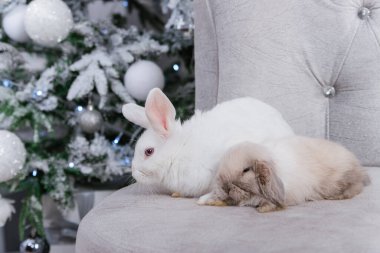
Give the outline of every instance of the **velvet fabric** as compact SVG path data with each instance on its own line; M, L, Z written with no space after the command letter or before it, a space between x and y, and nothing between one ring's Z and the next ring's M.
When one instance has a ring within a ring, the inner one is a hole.
M208 109L223 101L244 96L252 96L270 104L281 112L297 134L330 139L341 143L357 154L363 164L371 166L380 166L380 0L310 0L306 1L294 0L258 0L252 1L234 0L195 0L195 26L196 104L198 109ZM335 96L326 97L324 90L331 87L335 88ZM364 7L368 15L361 16Z
M380 168L367 168L372 182L361 194L350 200L332 201L318 201L305 203L301 205L289 207L282 211L260 214L252 207L220 207L198 206L195 199L173 198L164 192L136 184L118 191L107 198L88 214L81 223L79 228L76 249L76 253L126 253L130 252L143 253L149 252L158 253L179 252L183 253L258 252L313 252L376 253L380 252Z

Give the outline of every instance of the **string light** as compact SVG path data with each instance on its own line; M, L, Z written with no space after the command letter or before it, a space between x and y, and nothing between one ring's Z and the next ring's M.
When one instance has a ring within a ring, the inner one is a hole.
M75 109L76 112L82 112L83 111L83 107L79 105L79 107L78 105Z
M120 140L123 135L123 133L120 133L112 142L113 145L115 146L119 144Z
M172 66L174 71L177 71L175 72L179 71L180 67L178 64L173 64L173 66Z
M45 97L46 99L47 93L48 92L38 89L34 89L32 94L32 98L37 101L42 101Z
M3 79L2 82L2 86L6 87L7 88L12 88L13 86L13 82L7 79Z

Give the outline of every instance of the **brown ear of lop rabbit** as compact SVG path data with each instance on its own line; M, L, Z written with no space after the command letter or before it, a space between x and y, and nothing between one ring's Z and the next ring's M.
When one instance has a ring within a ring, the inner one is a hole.
M307 201L325 199L334 200L349 199L360 193L365 185L370 184L370 179L355 156L349 151L340 145L326 140L301 137L288 137L257 144L246 142L238 144L229 149L221 160L212 192L198 200L199 205L228 205L253 206L260 212L268 212L282 209L287 206L294 205Z

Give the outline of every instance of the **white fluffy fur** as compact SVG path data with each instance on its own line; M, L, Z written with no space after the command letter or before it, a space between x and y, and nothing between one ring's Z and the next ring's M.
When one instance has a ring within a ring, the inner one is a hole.
M155 118L160 119L170 127L167 134L159 133L151 127L146 130L136 144L135 154L132 164L132 174L137 181L146 184L159 184L171 191L179 193L183 196L197 197L210 191L212 181L215 175L218 162L227 149L236 144L243 141L248 141L259 143L267 139L293 135L293 131L285 121L280 113L269 105L252 98L240 98L217 105L212 110L205 112L197 111L191 119L181 124L180 121L175 121L166 115L157 115L148 119ZM150 104L149 108L155 108L152 104L153 99L158 103L157 107L162 108L167 107L169 112L172 106L170 102L160 90L154 89L150 92L146 104ZM128 104L123 107L125 117L135 123L144 122L145 119L136 120L127 117L130 113L135 116L141 111ZM146 157L143 152L147 148L155 148L153 156ZM160 120L155 122L150 121L150 124L160 124ZM144 118L147 116L142 114L138 117ZM146 114L158 112L146 112ZM128 113L129 109L134 111Z

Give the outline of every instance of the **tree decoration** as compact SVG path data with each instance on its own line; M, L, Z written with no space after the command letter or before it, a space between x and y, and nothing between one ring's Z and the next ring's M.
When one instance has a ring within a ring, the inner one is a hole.
M33 229L29 237L20 243L20 253L49 253L50 247L46 239L44 239L38 236L36 230Z
M51 47L55 46L67 37L73 26L73 19L71 11L68 7L63 1L59 0L33 0L28 6L25 15L25 29L30 38L35 42L43 46Z
M192 7L193 1L168 0L165 2L167 3L162 5L163 12L166 13L171 10L170 18L169 19L165 26L165 28L169 30L172 29L182 34L184 39L191 39L193 35L194 30L193 9Z
M26 151L24 145L20 139L13 133L6 130L0 130L0 183L11 179L17 175L19 171L23 168L25 162L26 156Z
M61 212L73 207L73 194L77 185L90 184L95 188L100 184L104 187L122 187L132 181L129 175L136 137L144 130L125 121L121 114L122 105L145 99L147 92L154 87L164 88L164 71L166 84L165 91L178 109L178 115L182 118L192 114L194 108L193 55L192 39L183 39L182 32L186 27L171 17L165 28L166 18L186 11L192 0L161 0L145 4L138 0L130 0L118 3L123 13L136 13L142 26L136 27L131 25L130 16L112 15L108 19L95 21L89 17L88 8L89 0L0 0L0 11L2 18L28 3L24 17L24 29L30 40L20 44L5 29L0 35L0 129L14 132L25 144L27 151L25 164L20 160L18 168L23 168L18 177L12 179L10 162L19 150L0 138L0 149L8 151L0 154L0 179L5 174L7 181L0 183L0 189L4 194L8 191L22 191L21 210L17 210L20 240L24 242L24 234L35 228L37 237L46 238L43 220L42 196L50 196ZM0 220L5 222L13 210L11 202L0 198ZM159 1L169 11L166 16L159 12ZM91 97L96 105L83 106L87 97ZM164 59L161 67L152 62L157 59ZM136 74L144 77L142 84L135 81L140 79ZM132 82L124 82L124 76L132 78Z
M103 120L101 113L95 109L90 99L86 110L81 113L80 114L78 120L79 125L82 131L86 133L94 133L100 130L102 126Z
M5 32L11 39L17 42L25 42L29 40L29 37L25 30L24 25L24 21L25 13L27 8L26 5L19 5L8 12L3 16L2 25Z
M151 61L141 60L131 65L128 69L124 77L124 82L127 90L129 94L133 97L138 100L144 101L147 97L150 90L154 88L158 88L163 89L164 87L164 77L163 73L161 69L158 65Z
M130 164L125 164L125 159L133 153L129 146L121 146L115 147L115 144L110 142L102 135L96 133L93 139L88 140L84 137L79 135L72 140L69 145L69 160L72 168L77 170L86 175L90 175L94 176L102 181L110 180L114 176L120 176L131 170L130 169Z
M115 69L113 69L113 62L104 50L96 50L89 54L83 56L81 59L70 66L70 71L78 71L79 73L78 77L75 79L68 92L67 97L68 100L72 100L76 98L80 98L88 94L96 87L98 94L102 97L106 96L108 93L107 74L114 74L117 78L117 73Z

